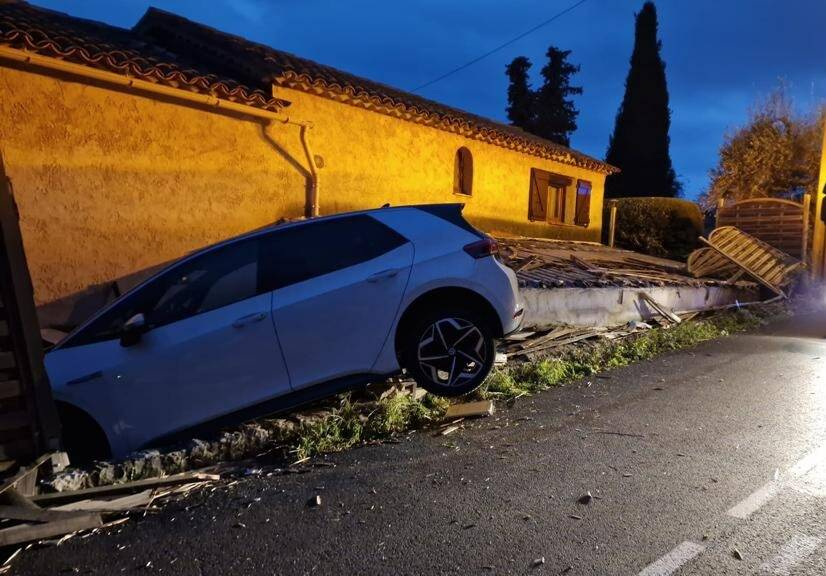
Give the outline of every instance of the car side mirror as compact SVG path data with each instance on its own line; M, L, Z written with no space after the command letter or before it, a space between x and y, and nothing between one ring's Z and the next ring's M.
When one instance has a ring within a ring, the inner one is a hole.
M121 346L126 347L132 346L136 344L140 341L143 334L147 331L147 327L145 317L143 313L137 313L127 320L121 329L120 340Z

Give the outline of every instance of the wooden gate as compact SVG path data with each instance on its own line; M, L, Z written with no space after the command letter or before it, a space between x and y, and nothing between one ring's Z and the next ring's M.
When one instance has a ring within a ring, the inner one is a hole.
M809 230L810 194L805 194L802 203L776 198L759 198L743 200L728 204L718 203L716 227L733 226L806 263L809 252Z
M5 173L2 155L0 155L0 463L12 460L25 464L44 452L59 449L60 433L58 420L43 362L43 353L33 296L33 292L19 225L17 208L12 194L11 183Z

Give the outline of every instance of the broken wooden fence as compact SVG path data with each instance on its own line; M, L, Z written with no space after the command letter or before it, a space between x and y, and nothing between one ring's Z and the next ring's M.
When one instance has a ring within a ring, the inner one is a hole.
M733 226L783 252L806 263L808 255L809 238L810 194L805 194L801 202L775 198L759 198L743 200L727 204L722 199L717 208L716 227Z
M59 449L59 424L43 362L43 354L34 302L32 285L26 261L17 212L10 181L6 175L2 156L0 153L0 462L16 460L21 463L28 463L44 452Z

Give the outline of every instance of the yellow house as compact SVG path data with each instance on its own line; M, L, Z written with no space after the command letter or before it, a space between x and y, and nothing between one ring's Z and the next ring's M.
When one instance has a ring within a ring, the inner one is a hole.
M0 0L0 144L14 189L38 303L46 303L85 288L179 256L202 245L281 219L397 204L463 202L468 220L488 231L546 237L600 241L604 179L616 169L599 160L508 126L189 21L176 15L151 8L133 29L122 29L35 7L21 0Z

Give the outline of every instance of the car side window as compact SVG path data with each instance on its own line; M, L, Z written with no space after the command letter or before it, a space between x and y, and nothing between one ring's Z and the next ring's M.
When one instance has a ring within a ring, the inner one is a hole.
M118 338L125 322L137 313L144 313L149 328L154 328L229 305L259 294L259 238L252 238L215 249L173 267L98 317L82 331L66 342L64 346L78 346Z
M408 242L403 236L368 215L355 215L316 222L311 222L282 230L272 234L262 245L262 259L266 272L266 283L269 288L276 289L291 285L371 260Z

